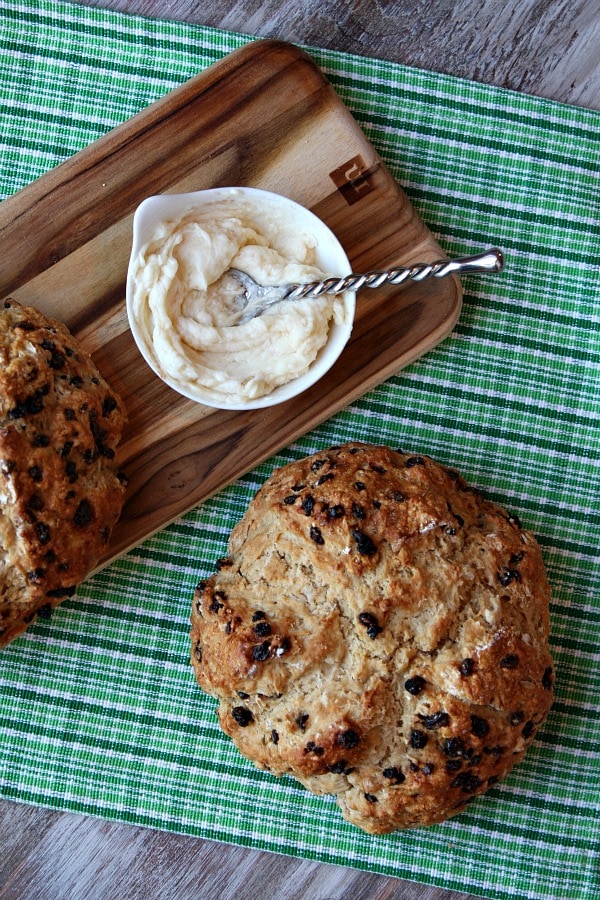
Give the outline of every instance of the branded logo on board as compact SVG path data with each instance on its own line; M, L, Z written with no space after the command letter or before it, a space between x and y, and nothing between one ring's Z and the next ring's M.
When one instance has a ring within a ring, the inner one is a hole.
M371 173L361 155L356 155L329 174L334 183L348 204L352 205L358 201L364 196L375 189L374 185L369 180Z

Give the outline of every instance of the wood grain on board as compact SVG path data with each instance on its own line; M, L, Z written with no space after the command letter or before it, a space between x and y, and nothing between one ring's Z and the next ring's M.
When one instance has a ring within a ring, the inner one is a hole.
M12 296L66 323L93 356L102 373L124 399L130 418L119 455L129 479L128 497L104 565L268 457L437 344L451 330L461 309L461 286L456 277L360 293L352 338L335 366L319 383L296 399L269 409L244 412L216 411L180 397L156 377L139 354L129 330L125 308L125 286L134 209L146 196L231 185L249 185L283 193L313 210L336 232L356 272L442 258L443 252L319 68L303 50L286 42L266 40L249 43L193 78L0 205L0 239L3 250L0 296Z

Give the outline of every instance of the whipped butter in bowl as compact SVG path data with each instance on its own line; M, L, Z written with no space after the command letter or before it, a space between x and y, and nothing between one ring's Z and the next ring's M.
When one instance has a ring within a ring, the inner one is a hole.
M264 286L317 281L330 276L346 276L351 270L345 251L328 227L309 210L282 196L258 189L237 187L150 197L139 206L134 218L132 251L127 280L127 310L132 333L146 362L164 382L184 396L212 407L239 410L265 407L288 400L311 386L334 364L350 337L354 315L355 293L276 303L260 316L244 324L236 324L236 297L226 271L236 267Z

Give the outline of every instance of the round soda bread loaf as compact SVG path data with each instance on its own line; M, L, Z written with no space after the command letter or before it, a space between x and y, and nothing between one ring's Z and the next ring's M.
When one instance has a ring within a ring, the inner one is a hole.
M191 658L200 687L219 700L220 725L249 760L276 775L291 774L315 794L333 794L347 820L374 834L437 823L463 810L469 801L505 777L524 754L552 705L554 674L548 646L549 589L539 547L518 520L468 486L457 473L424 456L410 455L381 446L354 443L330 449L280 468L266 482L231 535L228 556L217 564L218 571L196 587L192 609Z
M45 318L39 311L9 299L0 302L0 648L26 629L38 615L48 616L52 608L74 593L77 585L87 576L105 552L111 531L120 513L125 493L125 477L116 470L115 452L126 418L123 403L102 377L86 351L61 323Z

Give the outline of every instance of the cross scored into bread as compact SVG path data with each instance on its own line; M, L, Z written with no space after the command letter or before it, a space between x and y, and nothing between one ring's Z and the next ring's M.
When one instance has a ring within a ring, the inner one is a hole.
M220 561L217 572L196 587L192 608L191 657L199 685L219 700L218 718L243 755L275 775L292 775L315 794L333 794L345 817L370 834L438 823L463 810L469 801L503 779L522 757L547 716L553 697L554 672L548 645L550 593L539 546L517 519L467 485L459 474L429 458L362 443L351 443L293 462L276 471L257 494L230 537L228 557Z

